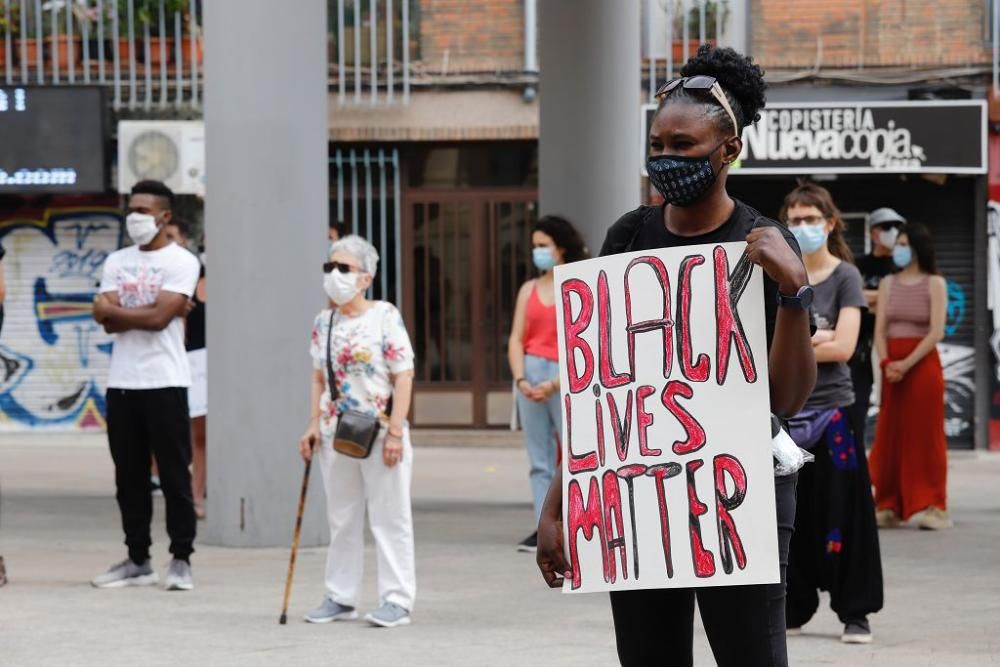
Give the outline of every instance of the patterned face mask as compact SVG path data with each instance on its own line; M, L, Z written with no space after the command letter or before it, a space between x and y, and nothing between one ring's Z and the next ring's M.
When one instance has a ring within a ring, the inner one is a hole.
M667 203L682 207L688 206L700 200L714 183L717 177L709 157L724 144L720 145L701 158L668 155L647 158L647 170L650 181Z

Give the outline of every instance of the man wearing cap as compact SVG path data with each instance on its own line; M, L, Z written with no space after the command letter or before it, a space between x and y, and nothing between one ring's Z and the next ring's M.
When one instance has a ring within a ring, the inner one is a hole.
M883 207L872 211L868 220L872 246L872 252L856 260L856 264L863 278L864 294L869 308L863 313L856 350L851 365L856 400L849 412L855 434L859 442L864 442L865 429L874 379L872 357L878 289L882 279L898 270L892 258L892 251L901 226L907 221L892 208Z

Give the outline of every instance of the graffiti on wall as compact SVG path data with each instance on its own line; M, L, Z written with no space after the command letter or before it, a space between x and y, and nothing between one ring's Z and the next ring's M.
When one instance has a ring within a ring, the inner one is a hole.
M0 220L0 242L7 253L3 263L7 289L4 328L0 338L0 431L39 428L67 429L104 429L105 405L104 395L112 338L91 320L92 302L98 288L104 259L122 245L124 226L118 210L110 207L51 208L35 218L16 217Z
M973 346L951 342L942 342L937 346L942 365L945 384L945 431L949 439L968 435L974 423L975 357ZM967 300L965 290L961 284L953 280L947 280L947 299L945 333L946 339L955 335L967 316Z

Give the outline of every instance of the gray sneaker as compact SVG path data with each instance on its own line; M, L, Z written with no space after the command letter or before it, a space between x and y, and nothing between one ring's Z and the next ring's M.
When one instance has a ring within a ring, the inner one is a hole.
M165 589L168 591L178 591L176 590L188 591L194 588L190 563L177 559L172 559L169 564L165 580Z
M113 566L106 572L92 580L92 585L97 588L118 588L130 586L144 586L157 584L159 579L152 567L149 558L143 564L137 564L129 559L125 560Z
M326 596L319 606L308 613L304 618L305 622L321 624L339 620L351 620L356 619L358 615L354 607L349 607L338 603Z
M411 624L411 620L409 611L394 603L390 602L386 602L376 610L366 615L365 620L374 625L388 628Z

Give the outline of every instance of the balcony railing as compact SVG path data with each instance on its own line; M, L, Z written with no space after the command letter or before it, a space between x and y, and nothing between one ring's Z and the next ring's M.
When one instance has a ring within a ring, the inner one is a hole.
M643 51L645 69L644 76L648 86L648 94L651 102L660 83L672 79L690 56L694 55L700 45L706 43L721 43L729 13L729 0L645 0L642 7Z
M338 105L391 105L398 99L405 104L409 101L411 81L411 61L416 54L417 39L413 31L417 23L411 21L411 14L420 6L416 0L328 0L329 32L328 54L331 89L337 90Z
M0 0L0 76L6 84L71 85L107 85L113 87L113 108L149 112L159 109L199 109L202 80L202 35L198 0L46 0Z

